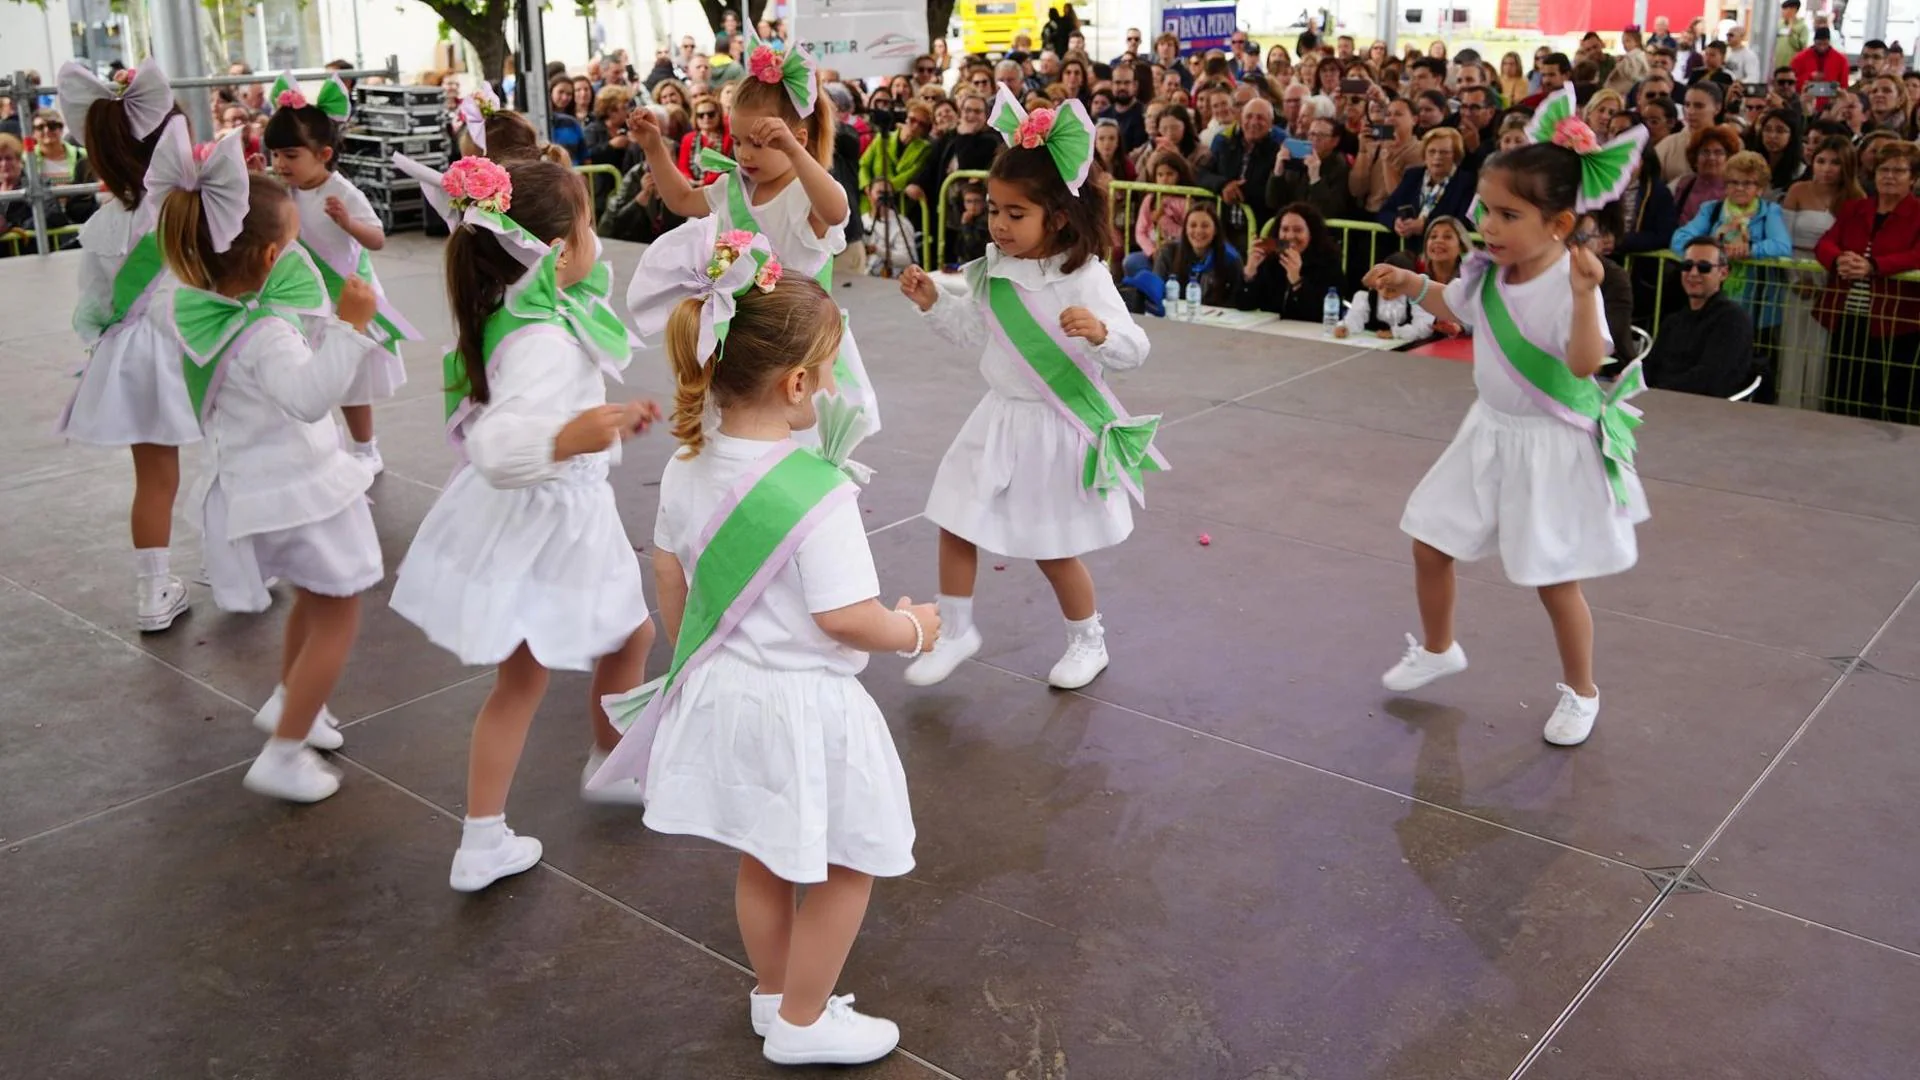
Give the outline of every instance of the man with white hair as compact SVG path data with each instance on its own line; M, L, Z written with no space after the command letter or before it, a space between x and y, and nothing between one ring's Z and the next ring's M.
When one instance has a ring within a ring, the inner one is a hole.
M1040 53L1034 65L1034 73L1025 81L1028 93L1043 93L1049 85L1060 80L1060 61L1057 55L1049 49Z
M1215 137L1211 149L1215 178L1223 202L1229 206L1242 205L1259 220L1264 221L1271 217L1273 210L1267 203L1268 178L1273 174L1282 139L1274 129L1274 111L1270 102L1257 97L1242 106L1239 126Z
M1309 118L1303 114L1303 106L1308 96L1308 90L1303 84L1290 82L1282 93L1281 115L1280 121L1285 137L1303 138L1308 126Z
M1018 100L1025 98L1025 84L1023 72L1020 63L1004 58L995 67L995 79L1003 86Z

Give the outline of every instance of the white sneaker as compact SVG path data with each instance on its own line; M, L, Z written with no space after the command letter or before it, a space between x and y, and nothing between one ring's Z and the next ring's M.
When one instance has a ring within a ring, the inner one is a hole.
M598 804L644 806L645 801L641 794L641 782L636 778L630 778L589 790L587 785L607 759L608 753L595 748L591 751L582 774L581 787L581 796L584 801Z
M314 803L325 799L335 793L340 785L340 773L328 765L310 748L301 745L293 754L280 753L270 742L250 767L243 780L243 785L248 791L297 803Z
M1591 698L1580 697L1566 684L1556 684L1561 696L1558 705L1546 724L1543 733L1544 740L1556 746L1569 747L1579 745L1588 739L1597 718L1599 703L1598 692Z
M1418 689L1440 678L1467 670L1468 659L1457 640L1444 652L1436 653L1426 650L1412 634L1406 635L1407 649L1400 661L1382 677L1382 685L1388 690L1402 693Z
M908 684L919 687L933 686L947 679L959 665L977 654L982 646L982 639L977 627L970 626L960 635L949 638L943 634L932 649L913 661L905 671L905 680Z
M357 460L368 467L376 477L384 471L384 462L375 439L368 442L363 450L349 440L349 453Z
M750 991L750 1019L755 1035L764 1038L770 1031L784 997L780 994L766 994Z
M164 577L138 579L136 588L137 628L141 633L152 633L167 630L190 607L184 584L175 576Z
M1104 644L1104 631L1095 615L1091 629L1071 630L1066 652L1051 670L1048 677L1049 684L1057 689L1070 690L1082 688L1094 680L1109 665L1109 656Z
M340 730L336 719L323 704L305 738L305 745L320 750L339 750L344 744L344 735ZM253 723L257 729L269 735L276 734L284 706L284 687L276 687L272 697L254 714Z
M899 1043L899 1029L894 1022L862 1014L852 1009L853 995L829 997L824 1013L811 1025L799 1028L775 1013L763 1045L763 1056L772 1063L789 1065L822 1064L858 1065L877 1060L892 1052Z
M452 889L462 892L476 892L505 877L521 873L537 865L543 854L542 844L535 838L518 836L502 825L503 838L495 846L484 848L459 847L454 857L449 880Z

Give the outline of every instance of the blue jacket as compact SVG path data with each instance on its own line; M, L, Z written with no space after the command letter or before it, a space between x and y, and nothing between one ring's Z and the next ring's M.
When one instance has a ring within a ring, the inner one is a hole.
M1731 278L1725 291L1728 297L1749 309L1756 327L1767 328L1780 324L1785 297L1783 272L1769 268L1747 267L1737 288ZM1793 253L1791 234L1778 203L1762 198L1757 213L1748 221L1748 241L1751 259L1772 259L1791 258ZM1715 200L1704 204L1694 218L1674 232L1671 248L1676 255L1684 255L1688 243L1703 237L1713 238L1721 220L1722 200Z
M1476 192L1477 178L1473 172L1457 167L1447 181L1433 209L1426 214L1428 220L1441 216L1451 216L1465 221ZM1399 207L1406 205L1419 207L1421 190L1426 181L1426 168L1421 167L1406 170L1399 184L1382 205L1376 216L1378 223L1389 228L1394 227Z

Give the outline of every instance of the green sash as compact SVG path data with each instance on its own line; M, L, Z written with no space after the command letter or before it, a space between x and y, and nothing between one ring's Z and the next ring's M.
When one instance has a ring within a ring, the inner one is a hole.
M1029 308L1013 283L1003 278L988 277L986 283L990 323L1009 348L1028 362L1032 376L1059 412L1078 430L1088 446L1082 477L1083 488L1104 495L1119 486L1144 505L1143 471L1167 471L1168 463L1151 444L1160 420L1160 416L1130 417L1104 383L1095 379Z
M764 234L744 191L744 186L737 174L738 163L717 151L702 147L697 156L696 168L705 172L717 172L723 175L721 183L725 186L728 210L726 223L729 227ZM844 391L848 388L858 389L861 385L843 355L836 357L834 370L836 383ZM814 275L814 279L830 296L833 291L833 260L830 256Z
M312 260L303 249L294 246L282 254L259 291L235 299L184 285L176 291L172 305L173 323L185 350L184 377L194 409L204 425L224 375L224 359L252 328L270 318L280 318L299 330L301 317L326 313L324 286Z
M1498 267L1488 266L1482 278L1480 298L1487 325L1511 377L1550 413L1596 436L1616 504L1625 508L1629 501L1628 475L1632 473L1636 444L1635 429L1643 423L1640 412L1625 402L1646 388L1640 362L1629 363L1610 391L1603 391L1593 379L1575 376L1564 362L1525 338L1505 303L1497 282Z
M394 355L399 355L399 343L408 336L386 313L377 310L369 325L368 336ZM333 268L318 251L301 241L301 246L307 249L323 279L329 299L337 305L346 278ZM370 285L374 283L373 268L370 255L365 248L361 248L355 275Z
M132 248L116 273L112 283L112 311L108 327L119 324L125 319L136 302L145 295L165 269L164 257L160 249L156 232L149 231Z
M612 724L626 734L592 783L645 775L653 737L685 674L711 658L780 571L788 565L812 530L843 502L854 497L857 487L835 466L789 440L775 445L734 485L704 527L693 566L682 621L668 673L626 693L601 699Z

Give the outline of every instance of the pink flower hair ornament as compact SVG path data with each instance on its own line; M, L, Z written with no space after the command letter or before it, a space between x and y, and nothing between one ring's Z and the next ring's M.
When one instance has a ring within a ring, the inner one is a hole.
M276 108L305 108L308 103L304 95L297 90L285 90L280 93L275 100Z
M1055 122L1056 114L1054 109L1042 108L1033 111L1020 121L1016 140L1023 149L1036 149L1043 145Z
M1578 117L1567 117L1560 120L1554 127L1551 138L1553 143L1581 154L1593 153L1600 148L1600 142L1595 133L1588 124Z
M761 82L769 84L780 83L783 78L782 60L778 52L771 47L763 44L756 47L749 57L747 66L749 75Z
M487 158L470 157L457 160L443 176L443 185L452 208L463 212L470 208L496 214L504 214L511 208L512 184L510 175L503 166Z
M722 349L738 300L754 290L772 291L784 273L764 236L742 230L720 230L713 215L690 220L657 238L643 253L627 294L628 309L643 340L654 340L665 331L672 312L686 299L698 300L701 306L698 356L710 363Z

